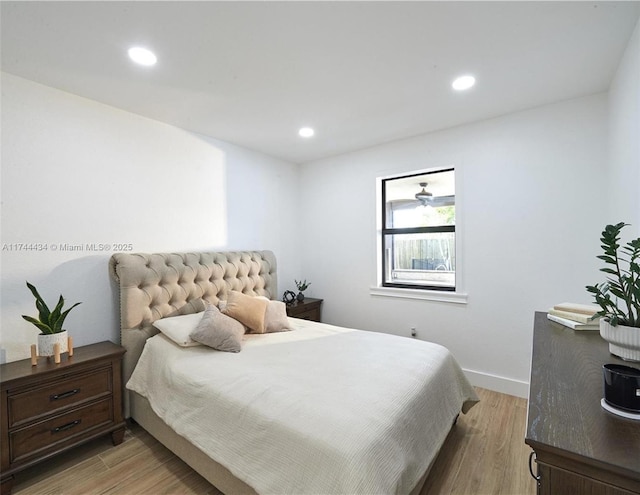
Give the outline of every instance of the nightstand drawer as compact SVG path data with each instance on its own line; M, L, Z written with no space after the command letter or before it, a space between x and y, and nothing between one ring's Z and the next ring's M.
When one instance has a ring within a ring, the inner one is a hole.
M103 368L85 375L76 375L21 393L9 394L8 403L9 427L20 425L46 414L52 414L97 398L111 394L112 389L110 368Z
M41 454L43 449L56 450L64 441L73 437L73 442L78 437L94 429L114 421L112 402L110 398L63 414L50 419L10 433L9 438L10 462L15 462L32 455Z
M307 311L300 313L296 314L294 317L296 318L314 321L320 321L319 309L312 309L314 310Z

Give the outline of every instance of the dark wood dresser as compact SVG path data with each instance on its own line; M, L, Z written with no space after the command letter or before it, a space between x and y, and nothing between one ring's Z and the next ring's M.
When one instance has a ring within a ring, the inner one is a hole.
M103 342L76 348L71 358L64 353L61 364L55 364L52 359L39 358L38 365L32 367L30 359L4 364L0 367L1 392L2 396L0 425L1 475L2 495L10 494L15 473L85 442L106 434L111 434L114 445L122 443L125 431L125 422L123 416L121 363L125 349L110 342Z
M320 322L321 320L321 307L323 299L306 298L302 301L295 301L291 304L287 304L287 315L291 317L310 320Z
M602 409L600 402L603 395L603 378L602 365L608 363L630 364L640 368L640 363L627 363L609 353L607 344L596 331L575 331L549 321L545 313L539 312L535 316L526 438L525 442L532 447L537 467L536 475L538 479L538 493L545 495L617 495L640 494L640 422L616 416Z

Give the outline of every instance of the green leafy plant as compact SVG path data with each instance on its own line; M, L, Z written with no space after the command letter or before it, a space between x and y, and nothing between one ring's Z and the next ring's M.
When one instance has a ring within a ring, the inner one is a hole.
M621 325L640 328L640 238L635 239L624 245L620 246L620 232L628 224L620 223L614 225L607 225L602 233L601 241L604 254L596 256L609 265L599 270L608 274L606 282L586 287L587 291L594 295L595 302L603 309L597 314L608 319L612 326Z
M308 288L311 283L312 282L307 282L306 279L303 281L298 281L294 279L297 289L301 292L302 292Z
M35 325L40 330L42 334L56 334L64 331L63 326L64 321L70 311L81 303L79 302L64 311L63 310L65 301L61 294L55 308L51 311L34 286L28 282L26 284L36 300L35 303L39 313L38 319L27 315L21 315L25 320Z

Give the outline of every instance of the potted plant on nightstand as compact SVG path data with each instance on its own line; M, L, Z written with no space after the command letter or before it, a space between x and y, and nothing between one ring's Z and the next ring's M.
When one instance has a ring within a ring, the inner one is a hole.
M299 292L297 296L297 300L301 302L304 301L305 297L303 293L308 287L311 283L306 281L306 279L303 281L298 281L294 279L294 281Z
M604 254L597 257L609 265L599 270L608 274L606 282L586 287L587 291L594 295L595 301L602 309L597 315L603 316L600 321L600 334L609 344L609 350L613 354L629 361L640 361L640 237L620 246L620 231L628 224L619 223L615 225L607 225L602 233L601 241Z
M58 302L54 309L51 311L38 292L35 286L27 282L27 286L35 298L35 304L38 311L38 318L22 315L23 318L37 327L42 332L38 336L38 355L43 356L54 356L54 344L60 344L60 353L68 352L68 335L67 331L63 329L63 324L70 311L81 303L79 302L67 309L63 311L65 301L62 295L60 295Z

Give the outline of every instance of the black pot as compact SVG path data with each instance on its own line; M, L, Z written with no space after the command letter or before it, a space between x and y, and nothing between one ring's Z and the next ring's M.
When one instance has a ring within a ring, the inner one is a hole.
M604 384L604 399L610 406L630 412L635 413L640 413L640 369L624 365L616 364L603 364Z

